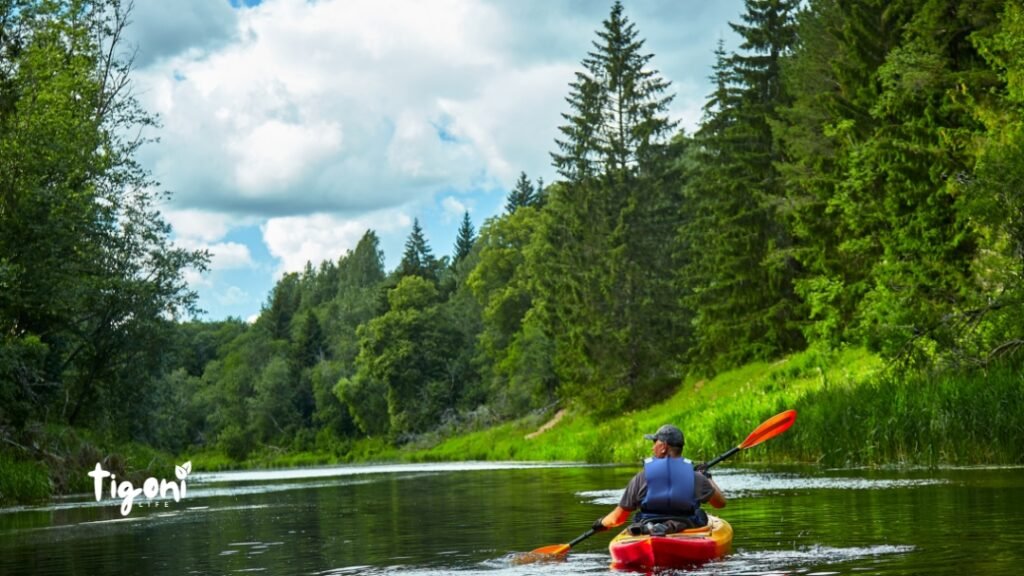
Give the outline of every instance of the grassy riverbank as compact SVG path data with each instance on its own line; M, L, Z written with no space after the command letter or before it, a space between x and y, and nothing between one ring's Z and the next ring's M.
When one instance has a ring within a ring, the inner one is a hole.
M597 462L635 462L650 455L650 443L642 438L665 423L676 423L686 434L686 455L695 460L709 459L738 444L763 420L790 407L801 412L796 427L805 427L803 399L823 390L845 390L867 385L881 377L882 364L876 357L861 350L850 350L836 354L825 354L809 351L772 363L755 363L720 374L710 380L691 378L663 402L647 409L600 420L582 414L568 414L552 429L529 439L525 436L535 428L532 422L517 422L494 429L447 440L435 447L415 454L420 459L480 458L499 459L562 460ZM800 450L792 438L784 435L767 446L736 456L741 459L778 462L820 460L812 451Z
M139 486L146 477L173 477L174 457L144 444L112 440L85 429L57 426L33 426L19 434L18 442L4 435L0 454L0 506L47 501L52 495L92 492L94 480L86 475L98 463L121 479L130 481Z
M736 445L765 418L791 407L800 414L792 430L770 442L736 456L735 461L820 463L826 466L1024 464L1024 369L1015 364L980 370L900 377L886 371L881 360L860 348L833 353L806 351L775 362L750 364L709 379L689 379L664 401L649 408L601 420L567 410L550 429L544 426L553 414L537 414L487 429L448 437L425 436L413 444L397 449L382 438L356 440L319 452L291 452L266 446L244 462L235 462L218 452L192 452L174 457L134 443L112 443L85 431L62 428L40 428L33 436L32 445L0 451L0 504L40 501L55 493L88 492L92 484L86 474L98 461L121 478L168 477L175 462L192 461L194 471L322 465L336 463L396 461L501 460L636 462L649 455L649 443L641 437L664 423L677 423L687 435L686 456L704 461Z
M737 455L736 461L809 462L832 466L875 465L927 465L1024 464L1024 404L1024 369L1010 365L981 370L901 377L887 372L879 358L856 348L838 353L803 352L773 363L755 363L719 375L711 380L688 380L669 400L648 409L597 422L586 415L569 415L549 431L528 440L535 423L523 421L447 440L434 447L409 454L419 460L475 459L580 460L592 462L634 462L649 455L650 445L641 437L664 423L677 423L687 437L686 455L695 460L709 459L740 443L761 421L789 407L798 410L798 419L792 430L762 446Z
M1021 464L1024 456L1017 448L1024 444L1024 370L1011 364L984 370L901 376L886 371L880 358L862 349L850 349L838 352L806 351L774 362L749 364L709 379L689 378L666 400L647 409L598 420L589 415L568 411L550 429L537 433L553 414L534 415L484 430L446 437L430 436L398 450L380 438L353 442L344 453L288 453L264 450L240 465L255 468L369 461L520 460L608 462L636 462L649 455L650 445L641 437L667 422L679 424L687 436L686 455L695 460L709 459L737 444L765 418L791 407L800 413L792 430L758 448L737 455L735 461L820 463L827 466ZM224 469L240 466L217 454L200 454L192 458L201 469Z

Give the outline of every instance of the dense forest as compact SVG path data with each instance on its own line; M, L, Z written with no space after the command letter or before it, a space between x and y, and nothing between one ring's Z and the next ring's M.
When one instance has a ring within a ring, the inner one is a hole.
M568 90L559 139L535 144L550 151L559 178L546 184L521 173L502 213L475 226L466 213L450 255L439 255L415 222L398 267L387 271L377 235L369 229L353 250L279 279L256 321L194 322L195 298L182 279L186 267L203 268L207 255L173 248L150 177L134 159L139 131L158 124L130 95L131 62L117 48L126 18L119 1L0 0L0 434L13 457L31 457L33 431L49 425L83 427L178 454L211 449L239 461L260 450L313 450L342 455L359 439L376 438L398 447L431 434L478 429L559 406L601 416L649 406L673 394L686 375L711 373L812 348L867 347L899 371L984 370L994 363L1019 363L1024 326L1024 5L1000 0L750 0L732 28L741 40L735 53L719 45L700 129L685 134L669 116L672 85L653 68L654 56L619 2L601 24Z

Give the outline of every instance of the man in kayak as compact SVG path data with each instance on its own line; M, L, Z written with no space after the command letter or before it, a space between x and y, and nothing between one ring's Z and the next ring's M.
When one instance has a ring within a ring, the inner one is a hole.
M646 434L645 438L654 442L652 449L653 457L645 460L644 468L631 479L625 490L618 506L610 513L597 519L592 526L595 531L602 531L623 524L632 512L637 512L630 529L635 533L648 533L660 535L706 525L708 520L706 514L700 507L701 503L709 503L716 508L723 508L726 503L725 497L708 473L696 470L693 464L682 456L684 437L680 429L672 425L663 425L653 434Z

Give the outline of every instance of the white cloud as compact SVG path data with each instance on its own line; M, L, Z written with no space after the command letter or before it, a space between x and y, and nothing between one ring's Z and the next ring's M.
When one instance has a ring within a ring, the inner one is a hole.
M473 2L406 3L402 2L356 3L334 1L268 0L257 7L236 12L236 40L211 53L183 52L139 71L138 80L144 104L163 118L162 143L143 152L158 178L175 193L175 205L237 213L283 215L391 207L428 198L440 185L468 189L478 181L494 153L477 149L478 139L463 142L448 140L439 127L449 122L444 102L477 98L481 79L500 73L503 55L497 52L490 34L503 29L496 9Z
M340 0L266 0L254 8L230 11L231 27L224 26L224 8L215 10L218 23L213 44L198 41L205 26L196 18L170 13L163 3L147 0L139 14L143 30L151 30L164 18L202 50L168 46L164 36L138 37L140 50L155 49L163 55L138 72L136 78L142 103L162 117L161 144L144 148L143 160L174 194L174 206L264 217L377 210L429 200L441 191L470 192L475 189L511 185L520 171L552 180L549 151L553 149L570 82L609 8L605 5L534 2L499 3L486 0L348 2ZM689 128L695 124L707 89L714 42L727 28L726 19L738 17L739 0L714 6L654 0L625 6L655 57L651 64L671 80L679 95L671 112ZM191 0L182 10L204 15L206 0Z
M212 282L209 276L202 273L192 268L186 268L183 272L182 276L185 281L193 290L203 286L212 286Z
M227 0L137 0L127 48L139 47L134 90L145 108L161 116L160 143L143 147L139 159L174 195L166 213L180 246L210 249L214 270L301 270L306 263L339 258L369 228L377 231L387 252L397 251L414 215L435 219L443 225L469 207L483 214L524 170L531 179L554 180L550 159L573 77L608 13L609 3L463 0L353 2L346 0L266 0L252 8L232 9ZM739 19L743 0L708 3L671 0L625 0L625 11L654 55L651 65L670 81L677 96L670 114L692 131L708 91L714 45L720 36L731 34L726 21ZM231 232L259 224L272 264L260 246L241 244ZM195 276L192 286L210 285L209 295L224 294L241 281Z
M251 268L255 266L249 247L239 242L224 242L220 241L235 227L246 223L246 219L241 219L224 214L194 210L171 211L166 212L165 217L172 227L175 244L189 250L207 250L210 254L210 271L245 268ZM193 281L201 277L197 275L192 275ZM190 285L196 286L197 282L189 281Z
M401 211L386 210L355 218L348 218L325 214L271 218L261 227L264 241L271 254L281 262L277 273L302 271L308 261L317 267L324 260L336 261L349 250L353 249L366 231L370 229L380 232L394 232L408 228L413 220Z
M194 245L213 242L223 238L232 226L234 219L227 215L196 210L169 210L164 213L164 217L171 226L176 237L188 244Z
M231 306L250 302L252 298L246 291L236 286L230 286L226 291L218 295L217 299L219 304L226 306Z
M133 24L126 29L127 48L137 48L135 65L145 66L157 60L188 51L199 54L222 46L230 40L234 31L234 13L228 1L192 0L133 0L134 10L129 16Z
M451 196L448 196L443 199L441 204L444 211L444 216L445 220L450 222L455 218L461 218L465 212L469 211L466 205L461 202L457 199Z
M339 149L341 144L341 130L337 122L320 122L309 126L298 123L286 123L271 119L240 135L238 141L229 141L227 145L235 161L235 180L242 193L257 193L267 190L282 190L299 183L298 179L310 165L314 165Z
M254 264L249 248L243 244L232 242L225 242L208 245L206 249L210 251L211 257L210 269L215 270L219 270L245 268L252 268Z

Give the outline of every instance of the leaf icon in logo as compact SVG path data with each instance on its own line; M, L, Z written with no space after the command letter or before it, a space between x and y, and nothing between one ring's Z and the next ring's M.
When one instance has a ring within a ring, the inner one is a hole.
M179 466L175 466L175 471L176 477L180 480L184 480L188 475L191 471L191 460Z

